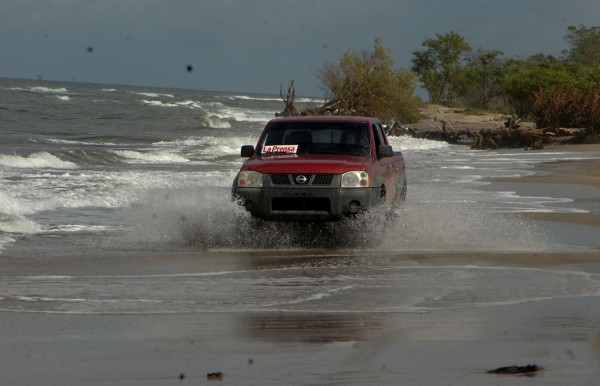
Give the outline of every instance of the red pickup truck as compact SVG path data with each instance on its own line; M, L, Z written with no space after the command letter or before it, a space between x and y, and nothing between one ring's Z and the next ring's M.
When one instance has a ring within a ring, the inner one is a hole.
M256 146L246 145L241 147L241 157L250 157L243 164L233 183L233 197L254 216L267 220L290 221L309 221L313 222L332 221L355 216L375 206L386 205L392 209L405 199L407 186L403 153L392 151L380 121L372 117L338 116L305 116L273 119L266 124Z

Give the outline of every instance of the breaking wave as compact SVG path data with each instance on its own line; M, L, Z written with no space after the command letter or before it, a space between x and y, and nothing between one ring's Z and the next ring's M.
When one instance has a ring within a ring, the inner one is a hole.
M45 168L68 169L76 169L79 167L74 163L69 161L65 161L49 153L41 151L43 152L39 152L33 153L27 156L12 155L0 154L0 165L13 168Z

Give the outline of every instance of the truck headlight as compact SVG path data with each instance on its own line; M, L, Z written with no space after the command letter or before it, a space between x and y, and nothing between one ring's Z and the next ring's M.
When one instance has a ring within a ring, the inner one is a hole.
M237 187L262 187L262 173L255 171L246 170L240 172L237 181Z
M369 177L367 171L350 171L343 174L341 178L341 188L362 187L369 187Z

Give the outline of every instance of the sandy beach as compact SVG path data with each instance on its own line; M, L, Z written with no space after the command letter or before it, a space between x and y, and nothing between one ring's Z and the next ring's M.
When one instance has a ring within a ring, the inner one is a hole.
M513 280L515 275L556 278L541 283L551 288L529 287L526 279L516 283L523 288L523 300L500 303L491 295L486 306L463 306L398 312L281 311L235 311L144 313L94 313L38 311L30 307L23 311L0 311L0 385L160 385L179 384L268 385L364 385L368 384L443 385L525 384L578 385L596 385L600 371L600 250L564 252L492 252L380 253L368 251L306 252L183 251L122 254L95 259L91 256L58 256L41 266L38 256L23 256L16 260L0 254L0 268L5 278L44 275L140 275L226 272L257 267L275 269L287 268L298 263L325 266L333 259L371 258L385 268L419 269L434 268L443 276L445 267L462 267L489 272L498 287ZM534 185L538 189L551 189L555 184L600 187L600 159L544 165L532 176L502 180L497 183ZM546 213L521 213L527 219L561 224L567 233L582 225L600 234L600 213ZM534 363L544 369L529 376L487 374L488 370L514 365L523 366ZM580 147L569 146L569 151L599 151L599 145L585 145ZM1 294L4 310L21 301ZM553 284L565 286L564 291L551 296ZM469 293L465 288L463 304L470 304ZM375 296L392 297L397 295L388 291ZM207 374L223 373L215 378Z

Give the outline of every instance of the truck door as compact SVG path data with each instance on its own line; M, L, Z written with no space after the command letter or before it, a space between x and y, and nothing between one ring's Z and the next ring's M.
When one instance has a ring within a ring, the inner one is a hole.
M398 183L399 174L398 173L399 165L395 165L396 157L390 157L386 158L378 158L379 168L383 177L386 189L386 203L391 204L396 194L396 190ZM377 149L381 144L389 144L380 123L375 123L373 126L375 144Z

